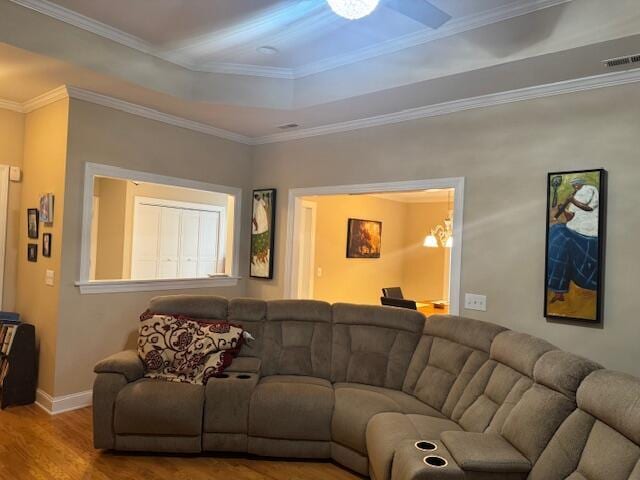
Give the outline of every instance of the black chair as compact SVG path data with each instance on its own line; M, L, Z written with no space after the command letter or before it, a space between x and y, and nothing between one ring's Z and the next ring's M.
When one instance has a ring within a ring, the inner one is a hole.
M404 297L402 291L400 287L390 287L386 288L383 288L382 291L384 297L391 298L400 299L404 299Z
M404 308L413 310L417 310L417 306L415 300L407 300L399 298L388 297L380 297L381 304L385 306L390 306Z

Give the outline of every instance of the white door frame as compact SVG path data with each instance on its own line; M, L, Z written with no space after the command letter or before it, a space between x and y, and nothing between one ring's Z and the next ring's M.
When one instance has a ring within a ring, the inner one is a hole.
M451 249L450 300L450 313L457 316L460 311L461 269L464 192L464 176L448 178L379 183L298 188L289 190L287 218L287 232L285 252L284 298L297 298L298 287L299 258L296 239L297 228L296 223L296 214L299 210L302 197L315 196L378 193L450 188L454 188L453 239L453 245Z
M302 227L299 223L294 234L298 241L294 242L295 253L297 260L297 273L296 282L297 286L296 293L296 298L313 298L301 295L301 284L299 280L302 274L304 257L302 259L302 246L306 241L310 242L309 253L310 251L310 258L306 260L311 264L309 270L309 290L313 293L315 274L315 255L316 225L317 203L301 199L301 202L296 202L296 206L299 210L295 216L299 219L303 208L311 210L311 238L305 238Z
M10 168L8 165L0 165L0 309L2 309L3 304L4 282L5 257L6 253L7 221L8 215L9 174Z

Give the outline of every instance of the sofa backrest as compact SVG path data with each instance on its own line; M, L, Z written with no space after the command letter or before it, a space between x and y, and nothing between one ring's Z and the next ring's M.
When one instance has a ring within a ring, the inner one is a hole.
M274 375L304 375L329 379L331 370L332 321L331 305L325 302L309 300L275 300L266 302L266 320L263 331L264 337L262 361L262 372L263 376Z
M228 313L228 300L224 297L209 295L167 295L165 296L158 296L151 299L148 308L153 314L184 315L196 319L221 320L226 321Z
M556 348L544 340L521 333L505 331L496 336L491 345L490 359L481 366L468 384L451 414L451 418L459 423L466 431L499 433L508 415L522 396L533 384L533 373L536 362L543 354Z
M267 302L260 300L244 298L234 298L229 301L228 310L228 322L239 325L253 336L254 340L245 343L240 350L239 356L246 356L262 358L264 341L264 327L266 320Z
M581 383L577 393L577 409L564 421L550 441L534 466L529 476L529 480L563 480L568 478L575 479L606 480L640 480L640 388L640 379L623 373L606 370L597 370L592 373Z
M501 435L534 465L558 428L567 417L577 409L576 400L576 392L583 379L593 372L602 368L599 364L567 352L553 350L546 353L536 362L533 374L534 385L526 391L507 417L501 430Z
M333 306L333 348L331 372L331 381L358 383L400 390L412 356L421 335L425 319L423 315L416 311L393 307L357 305L338 303Z
M473 319L446 315L435 315L427 318L422 336L414 353L402 387L403 392L416 396L420 400L448 416L452 414L454 408L467 385L476 372L489 358L490 347L495 336L506 329L497 325Z

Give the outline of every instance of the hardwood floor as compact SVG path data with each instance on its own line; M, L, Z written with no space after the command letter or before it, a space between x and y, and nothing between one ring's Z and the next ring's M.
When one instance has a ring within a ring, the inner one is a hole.
M114 479L133 480L149 479L160 480L216 480L220 479L247 480L270 479L305 480L322 480L326 479L353 480L362 478L330 462L274 460L249 456L217 455L173 455L130 454L96 451L92 445L92 430L91 407L51 417L35 405L23 407L14 407L0 412L0 480L110 480Z

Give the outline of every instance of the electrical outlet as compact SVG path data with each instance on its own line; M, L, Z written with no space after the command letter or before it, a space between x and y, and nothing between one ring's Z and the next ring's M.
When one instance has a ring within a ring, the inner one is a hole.
M481 311L487 311L486 303L487 299L485 295L472 294L468 293L465 296L465 309Z
M322 267L318 267L317 270L317 277L322 277L323 273Z

